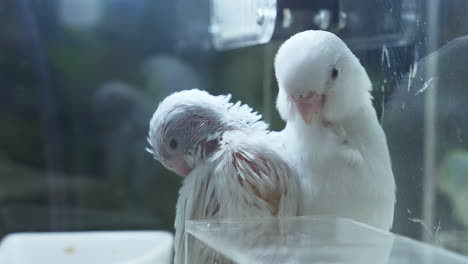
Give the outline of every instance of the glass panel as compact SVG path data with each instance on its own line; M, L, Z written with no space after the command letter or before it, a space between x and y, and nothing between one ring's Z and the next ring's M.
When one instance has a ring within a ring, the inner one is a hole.
M197 87L215 94L232 94L234 100L240 100L260 112L273 130L283 130L284 124L275 108L275 99L278 91L273 66L274 57L280 44L299 31L319 28L332 31L346 42L367 70L373 84L374 106L387 137L397 189L397 202L392 232L420 240L468 255L468 213L466 203L468 195L468 116L465 106L468 78L468 2L461 0L406 0L348 1L257 0L232 2L209 0L197 1L101 0L5 0L0 2L0 130L0 236L25 231L128 230L150 229L174 231L175 206L182 179L167 170L146 152L149 119L162 99L173 92ZM258 21L268 22L259 26Z
M286 217L282 218L267 218L259 220L238 221L232 220L191 221L187 222L188 233L224 255L240 263L314 263L318 262L335 263L397 263L401 264L410 263L467 263L465 258L447 251L424 244L398 235L394 235L347 219L328 217ZM187 259L197 259L199 251L188 250L194 255ZM212 252L203 252L207 254L215 254Z

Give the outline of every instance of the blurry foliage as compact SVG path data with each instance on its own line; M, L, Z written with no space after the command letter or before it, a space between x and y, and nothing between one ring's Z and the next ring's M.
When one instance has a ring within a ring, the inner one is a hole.
M10 159L27 163L35 167L39 167L43 164L43 160L40 134L36 132L39 130L37 121L24 119L15 118L9 115L0 115L0 123L4 125L0 129L0 139L0 149L3 154L8 154Z
M93 110L93 105L98 87L110 80L120 80L132 84L132 89L144 98L148 94L152 100L155 92L165 87L148 87L141 66L149 56L170 50L170 37L168 28L153 25L163 22L170 28L170 10L164 7L169 4L146 0L136 1L102 1L104 13L100 24L88 29L79 29L62 26L58 14L60 1L39 2L24 0L32 11L39 34L45 56L52 90L56 98L59 128L63 141L66 186L59 186L66 191L65 200L71 214L64 219L82 223L77 225L67 225L72 229L94 229L157 228L172 229L175 205L180 179L165 171L145 150L147 126L152 109L132 107L133 115L112 116L118 123L114 131L103 129ZM33 223L28 220L17 227L11 219L28 212L32 215L40 204L39 212L48 213L48 191L47 176L49 172L44 162L43 138L38 113L37 84L33 78L32 51L24 17L20 15L18 1L0 1L0 13L3 21L0 25L0 49L4 51L0 57L0 154L8 158L0 161L2 166L9 169L0 172L3 187L10 192L0 191L0 223L9 223L0 228L5 232L33 230L47 230L50 219L40 217ZM115 140L127 143L126 149L122 148L114 156L121 156L119 173L113 176L108 173L107 149L110 136L115 133L127 137ZM127 218L112 225L110 219L112 215ZM135 127L126 134L118 132L130 125ZM91 215L102 215L101 224L95 225L100 221ZM81 212L78 220L72 220L77 211ZM90 210L99 210L102 214L86 213ZM140 175L143 170L149 177ZM141 109L141 118L137 115Z
M262 91L263 55L264 46L256 46L243 49L239 49L225 52L219 56L215 62L215 68L220 70L219 74L215 74L216 86L216 92L220 94L225 94L232 93L234 100L238 100L248 104L255 109L261 109L263 102Z

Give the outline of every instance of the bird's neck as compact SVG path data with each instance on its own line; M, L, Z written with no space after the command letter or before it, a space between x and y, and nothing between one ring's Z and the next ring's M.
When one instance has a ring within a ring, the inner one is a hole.
M362 133L375 130L368 126L379 126L377 119L375 115L375 110L371 107L361 106L356 111L342 115L343 119L327 119L322 115L309 125L299 119L294 120L294 122L288 122L285 129L292 136L297 148L300 149L307 148L314 152L313 148L323 149L324 151L335 144L334 142L343 134L350 136L356 133ZM355 140L363 137L360 136L358 137L354 137ZM303 142L307 142L305 146ZM375 135L368 135L373 137Z

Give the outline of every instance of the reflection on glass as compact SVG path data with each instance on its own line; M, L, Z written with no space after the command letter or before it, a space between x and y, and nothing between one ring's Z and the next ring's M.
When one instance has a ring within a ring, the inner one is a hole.
M228 257L240 263L359 263L386 263L445 263L449 264L466 263L466 259L447 251L433 247L399 236L394 235L351 220L331 217L285 217L283 218L270 218L241 221L228 220L222 221L188 221L187 226L188 231L193 237L186 243L196 243L200 241Z

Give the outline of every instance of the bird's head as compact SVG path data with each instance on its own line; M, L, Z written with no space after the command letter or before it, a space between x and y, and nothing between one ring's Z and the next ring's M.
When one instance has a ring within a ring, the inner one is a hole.
M300 117L308 126L318 117L326 121L338 121L357 110L362 104L370 100L371 83L365 70L361 65L359 61L342 40L331 32L310 30L296 34L282 44L277 53L275 60L275 72L279 87L279 91L277 99L277 108L285 122Z
M151 147L147 149L151 154L167 168L184 177L188 175L193 169L207 158L217 147L217 140L221 131L225 130L229 124L223 122L227 109L226 106L229 97L223 96L213 96L204 91L194 89L175 93L165 98L159 105L150 122L148 141Z

